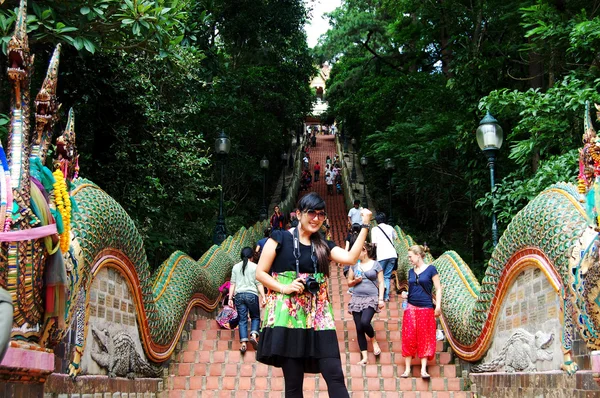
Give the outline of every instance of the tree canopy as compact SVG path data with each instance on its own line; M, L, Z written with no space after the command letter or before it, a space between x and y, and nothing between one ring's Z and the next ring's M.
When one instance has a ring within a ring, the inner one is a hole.
M373 158L367 171L367 184L379 210L388 211L388 174L384 167L384 159L392 157L396 166L393 176L393 211L398 223L421 242L427 242L437 254L450 249L457 250L481 276L490 248L490 216L495 205L502 231L515 214L532 198L551 183L559 181L574 181L577 173L576 150L581 141L584 104L586 100L599 102L599 1L528 0L488 1L440 0L426 2L411 0L349 0L329 15L331 28L321 39L315 55L333 65L327 93L330 117L339 121L347 137L358 139L361 153ZM504 128L505 144L498 155L495 199L489 194L490 184L486 160L476 144L475 131L486 110L490 110Z
M271 160L270 182L278 177L281 150L289 143L290 133L299 128L302 117L310 111L312 96L308 84L315 70L303 28L308 12L303 1L158 0L87 0L83 1L35 1L30 4L28 22L31 48L36 60L32 91L39 87L53 46L57 43L64 43L60 69L58 95L64 113L71 107L75 107L78 150L81 154L81 175L93 180L124 206L142 232L151 264L156 266L175 250L182 250L197 258L210 246L218 208L219 188L217 161L214 154L214 140L222 130L230 137L233 146L226 162L224 184L225 211L228 230L233 233L241 226L256 223L262 199L262 173L258 161L265 156ZM12 32L17 1L7 0L0 9L0 27L5 45ZM0 113L8 115L8 86L2 81Z

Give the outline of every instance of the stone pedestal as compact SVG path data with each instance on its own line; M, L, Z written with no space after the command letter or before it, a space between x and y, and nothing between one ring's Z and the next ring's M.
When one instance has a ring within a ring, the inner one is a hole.
M34 345L22 344L12 341L3 360L0 364L0 397L33 398L43 396L44 383L54 370L54 354Z

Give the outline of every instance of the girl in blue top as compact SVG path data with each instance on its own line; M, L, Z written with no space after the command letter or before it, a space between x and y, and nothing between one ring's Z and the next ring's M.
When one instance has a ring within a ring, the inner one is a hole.
M409 247L408 258L414 268L409 270L408 281L409 288L407 296L405 291L403 297L408 297L408 306L403 315L402 330L402 354L405 358L405 372L400 376L405 378L410 376L412 358L417 355L421 360L421 377L425 379L431 378L426 369L427 361L435 358L436 342L436 323L435 318L441 314L441 297L442 291L439 276L436 268L432 265L425 264L424 257L429 248L419 245ZM434 286L437 298L434 305L431 295Z

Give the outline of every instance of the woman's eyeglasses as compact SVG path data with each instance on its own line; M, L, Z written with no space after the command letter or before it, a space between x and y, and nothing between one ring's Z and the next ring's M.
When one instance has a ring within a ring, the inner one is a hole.
M304 213L308 215L309 219L313 219L318 216L318 220L322 221L326 219L327 215L328 214L324 211L309 210L304 212Z

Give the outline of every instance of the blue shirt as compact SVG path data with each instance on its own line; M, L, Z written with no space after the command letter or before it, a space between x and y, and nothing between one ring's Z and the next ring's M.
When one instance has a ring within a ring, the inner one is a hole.
M418 275L418 279L419 283L417 284L416 274L413 267L409 270L408 281L409 286L408 295L408 303L414 306L424 308L435 308L431 294L433 289L433 284L432 277L438 274L437 270L434 265L430 265Z
M267 237L261 239L257 242L257 246L259 246L261 251L262 251L262 248L263 250L265 244L269 238Z

